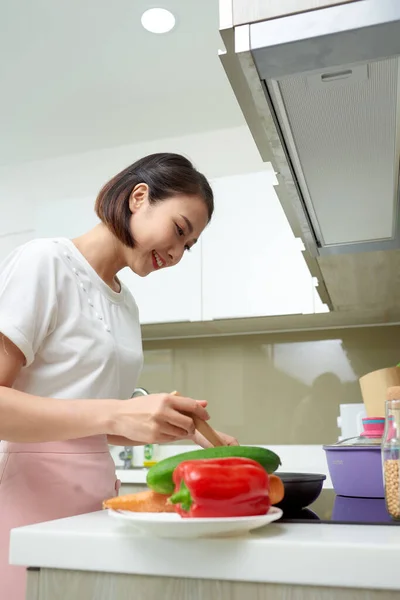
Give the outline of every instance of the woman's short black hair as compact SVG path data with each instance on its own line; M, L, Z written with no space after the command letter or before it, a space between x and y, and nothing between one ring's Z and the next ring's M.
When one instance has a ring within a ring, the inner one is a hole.
M147 184L149 188L149 203L155 203L180 194L202 198L207 208L209 222L211 219L214 208L213 192L209 183L204 175L198 171L188 159L181 155L173 153L156 153L140 159L119 173L103 186L97 197L95 207L96 214L101 220L124 245L131 247L135 246L130 230L131 212L129 206L129 200L132 192L136 185L143 183Z

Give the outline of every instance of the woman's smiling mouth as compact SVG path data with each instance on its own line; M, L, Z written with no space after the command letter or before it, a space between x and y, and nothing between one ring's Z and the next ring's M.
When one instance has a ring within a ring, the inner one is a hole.
M153 249L152 254L153 265L155 269L159 269L165 266L165 262L155 250L154 251Z

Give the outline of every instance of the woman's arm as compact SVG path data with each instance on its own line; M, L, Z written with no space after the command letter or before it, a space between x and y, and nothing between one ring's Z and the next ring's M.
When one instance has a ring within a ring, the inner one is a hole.
M14 382L25 362L25 358L22 352L7 338L0 333L0 439L12 442L33 442L62 441L104 433L110 428L110 416L112 414L113 400L72 400L66 401L57 399L38 397L12 389Z
M109 400L66 400L38 397L9 388L5 386L0 386L0 439L11 442L27 443L55 441L62 441L107 433L110 428L112 420L113 406L117 401Z
M193 419L186 415L192 413L205 420L210 417L199 401L190 398L178 397L167 394L157 394L146 396L143 400L138 398L121 401L113 399L107 400L88 399L66 400L38 397L11 388L25 361L23 353L7 338L0 333L0 440L23 443L38 442L63 441L101 434L106 434L117 438L126 445L153 443L165 443L187 438L194 433ZM141 441L131 443L131 437Z

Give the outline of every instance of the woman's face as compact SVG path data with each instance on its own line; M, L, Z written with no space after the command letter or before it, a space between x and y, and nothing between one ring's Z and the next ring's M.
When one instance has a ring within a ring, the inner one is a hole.
M189 250L195 244L208 222L208 213L206 205L202 197L179 195L151 204L148 200L148 185L139 183L134 189L131 195L129 204L132 215L130 225L131 233L135 243L135 248L126 248L126 256L127 266L138 275L143 277L154 271L178 264L186 250Z

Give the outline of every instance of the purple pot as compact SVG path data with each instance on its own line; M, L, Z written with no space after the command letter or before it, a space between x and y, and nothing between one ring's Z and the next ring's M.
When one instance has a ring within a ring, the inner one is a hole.
M334 490L338 495L350 497L377 498L384 498L384 491L382 467L381 452L380 446L336 446L332 445L323 447L326 453L328 467Z

